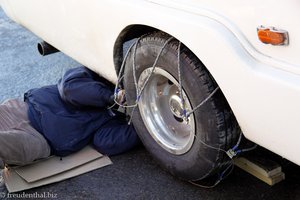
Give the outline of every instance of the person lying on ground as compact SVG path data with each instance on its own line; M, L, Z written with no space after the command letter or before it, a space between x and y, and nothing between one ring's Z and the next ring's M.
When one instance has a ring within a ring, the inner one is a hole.
M13 99L7 101L0 105L0 169L4 167L4 164L11 165L25 165L39 159L45 158L51 155L65 156L78 151L90 143L101 153L107 155L114 155L122 153L140 144L140 141L134 129L133 125L128 125L125 115L115 110L108 109L114 102L114 85L109 82L94 72L85 67L79 67L68 70L60 80L57 85L52 85L30 90L24 94L24 101Z

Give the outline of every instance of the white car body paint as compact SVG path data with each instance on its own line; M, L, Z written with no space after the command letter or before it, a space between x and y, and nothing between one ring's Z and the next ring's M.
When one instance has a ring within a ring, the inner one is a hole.
M257 0L248 1L232 0L225 1L215 0L87 0L0 0L3 8L10 17L46 41L84 65L99 73L111 81L116 82L117 78L113 59L115 42L122 30L128 26L137 24L150 26L168 33L183 42L204 64L218 83L229 103L240 125L245 136L252 141L300 165L300 156L297 152L300 138L300 23L300 2L296 0L261 1ZM259 25L272 26L289 31L290 42L289 46L274 46L261 43L257 37L256 29Z

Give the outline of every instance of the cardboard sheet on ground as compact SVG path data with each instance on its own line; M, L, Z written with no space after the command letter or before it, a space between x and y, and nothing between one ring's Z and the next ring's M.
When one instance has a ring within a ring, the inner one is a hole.
M37 180L37 181L29 183L24 179L17 173L15 168L6 169L5 168L3 176L4 175L5 182L7 189L10 193L15 192L17 192L45 185L61 181L80 175L105 166L112 164L111 160L106 156L102 156L102 157L94 159L81 165L75 167L71 167L69 170L58 173L49 177ZM52 160L51 162L51 166L45 166L43 167L50 168L57 168L56 164ZM33 165L31 165L32 168L37 168ZM92 149L91 149L88 151L96 151ZM40 162L47 162L47 158L46 160ZM40 174L41 177L43 177L43 174Z
M28 182L33 182L52 176L71 169L84 164L93 160L94 160L104 156L97 151L95 150L90 146L86 147L80 151L70 155L62 158L55 156L50 157L44 160L41 160L29 165L15 168L16 173L18 174L24 179Z

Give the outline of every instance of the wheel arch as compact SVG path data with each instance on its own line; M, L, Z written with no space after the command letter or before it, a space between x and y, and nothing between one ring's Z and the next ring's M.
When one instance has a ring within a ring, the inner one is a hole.
M228 88L228 72L239 66L239 68L244 67L249 67L249 64L253 63L255 59L248 54L246 50L233 32L232 32L224 25L214 20L202 16L203 20L203 23L192 24L193 22L188 23L185 21L179 21L177 26L168 25L168 23L161 24L157 22L151 25L146 23L132 24L125 26L120 32L114 43L113 54L114 66L117 73L119 72L123 59L123 44L127 41L155 31L160 31L166 33L180 41L200 60L216 81L222 90ZM224 68L224 63L228 63L228 67ZM178 27L183 27L179 29Z
M161 24L157 24L154 26L138 24L133 24L126 27L121 31L114 45L114 63L116 72L119 72L123 59L123 46L124 42L128 41L154 31L159 31L164 32L177 39L183 43L199 60L206 68L220 88L234 113L236 115L235 109L237 106L235 94L232 94L232 89L234 90L237 86L235 80L229 78L234 74L228 74L231 72L241 67L245 66L245 61L241 60L241 58L248 58L248 54L241 44L231 31L223 25L216 21L205 18L203 24L198 24L190 28L192 24L182 23L182 27L179 31L178 28ZM244 64L240 66L237 62L243 62ZM228 62L228 66L223 66ZM219 59L215 59L217 55Z
M175 38L180 41L182 41L181 39L176 37L172 34L171 33L172 31L169 32L162 29L156 28L151 26L139 24L131 24L133 25L129 25L122 30L118 36L115 42L113 50L113 56L115 69L118 74L124 58L123 51L123 47L124 43L131 40L153 32L158 31L163 32ZM183 43L192 53L196 55L196 56L202 64L206 67L202 62L200 58L186 45Z

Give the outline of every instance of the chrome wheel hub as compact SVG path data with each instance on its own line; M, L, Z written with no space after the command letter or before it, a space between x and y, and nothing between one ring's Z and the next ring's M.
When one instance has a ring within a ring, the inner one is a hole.
M156 142L163 148L169 152L176 155L184 154L190 149L193 143L195 135L195 125L194 116L192 113L188 118L184 118L184 108L188 111L192 110L191 103L183 90L183 95L185 106L183 106L182 100L180 97L178 86L178 82L171 74L164 70L157 67L149 79L149 80L145 87L138 104L139 109L144 123L148 131ZM151 68L146 68L141 74L138 81L138 86L140 90L151 72Z
M177 95L173 95L170 97L169 104L170 109L174 116L176 116L178 118L182 118L183 114L184 114L183 111L184 113L183 103L181 102L181 98Z

